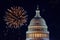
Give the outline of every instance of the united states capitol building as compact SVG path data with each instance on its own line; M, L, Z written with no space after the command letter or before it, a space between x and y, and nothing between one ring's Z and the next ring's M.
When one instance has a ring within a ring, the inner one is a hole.
M26 33L26 40L49 40L49 33L48 28L45 21L40 15L40 11L38 5L37 7L36 14L32 20L31 19L30 23L28 27L28 31Z

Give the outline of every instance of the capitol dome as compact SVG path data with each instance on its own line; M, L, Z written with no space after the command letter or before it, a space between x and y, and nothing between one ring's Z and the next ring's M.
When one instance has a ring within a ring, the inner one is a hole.
M38 5L37 7L36 14L32 20L31 19L30 23L28 27L28 31L26 33L26 40L49 40L49 33L48 28L45 21L40 15L40 11Z
M40 12L39 7L37 7L36 14L32 20L30 22L30 26L46 26L46 23L44 19L40 16Z
M32 20L31 20L29 25L28 28L28 29L32 29L41 28L39 29L43 28L46 28L47 31L47 26L45 20L40 16L40 12L39 7L37 7L36 14Z

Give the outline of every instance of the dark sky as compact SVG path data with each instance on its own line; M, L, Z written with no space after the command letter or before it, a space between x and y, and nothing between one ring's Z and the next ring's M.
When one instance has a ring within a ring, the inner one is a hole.
M37 0L0 0L0 40L25 40L26 36L25 38L26 34L27 28L29 24L31 19L34 17L37 4L39 4L41 13L41 16L45 19L48 26L48 29L50 33L50 40L60 40L60 1L58 0L48 0L50 1L44 0L39 0L41 1ZM21 6L27 11L28 19L27 23L28 25L20 27L21 28L17 29L6 28L6 25L3 19L5 18L3 18L5 15L5 11L9 8L13 6Z

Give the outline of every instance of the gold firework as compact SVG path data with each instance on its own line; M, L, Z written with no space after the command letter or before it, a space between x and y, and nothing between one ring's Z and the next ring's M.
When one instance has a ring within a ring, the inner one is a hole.
M11 8L6 10L8 10L6 13L5 19L3 19L7 22L6 23L9 27L16 28L20 27L26 23L27 22L27 18L26 11L21 7L11 7Z

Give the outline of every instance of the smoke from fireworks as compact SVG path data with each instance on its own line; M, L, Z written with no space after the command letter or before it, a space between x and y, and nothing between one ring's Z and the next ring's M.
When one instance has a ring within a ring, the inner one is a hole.
M5 20L7 25L8 25L8 27L14 28L18 28L25 24L27 22L27 18L26 11L21 7L16 7L18 6L14 7L9 8L11 9L7 9L8 11L6 13L5 19L3 20Z

